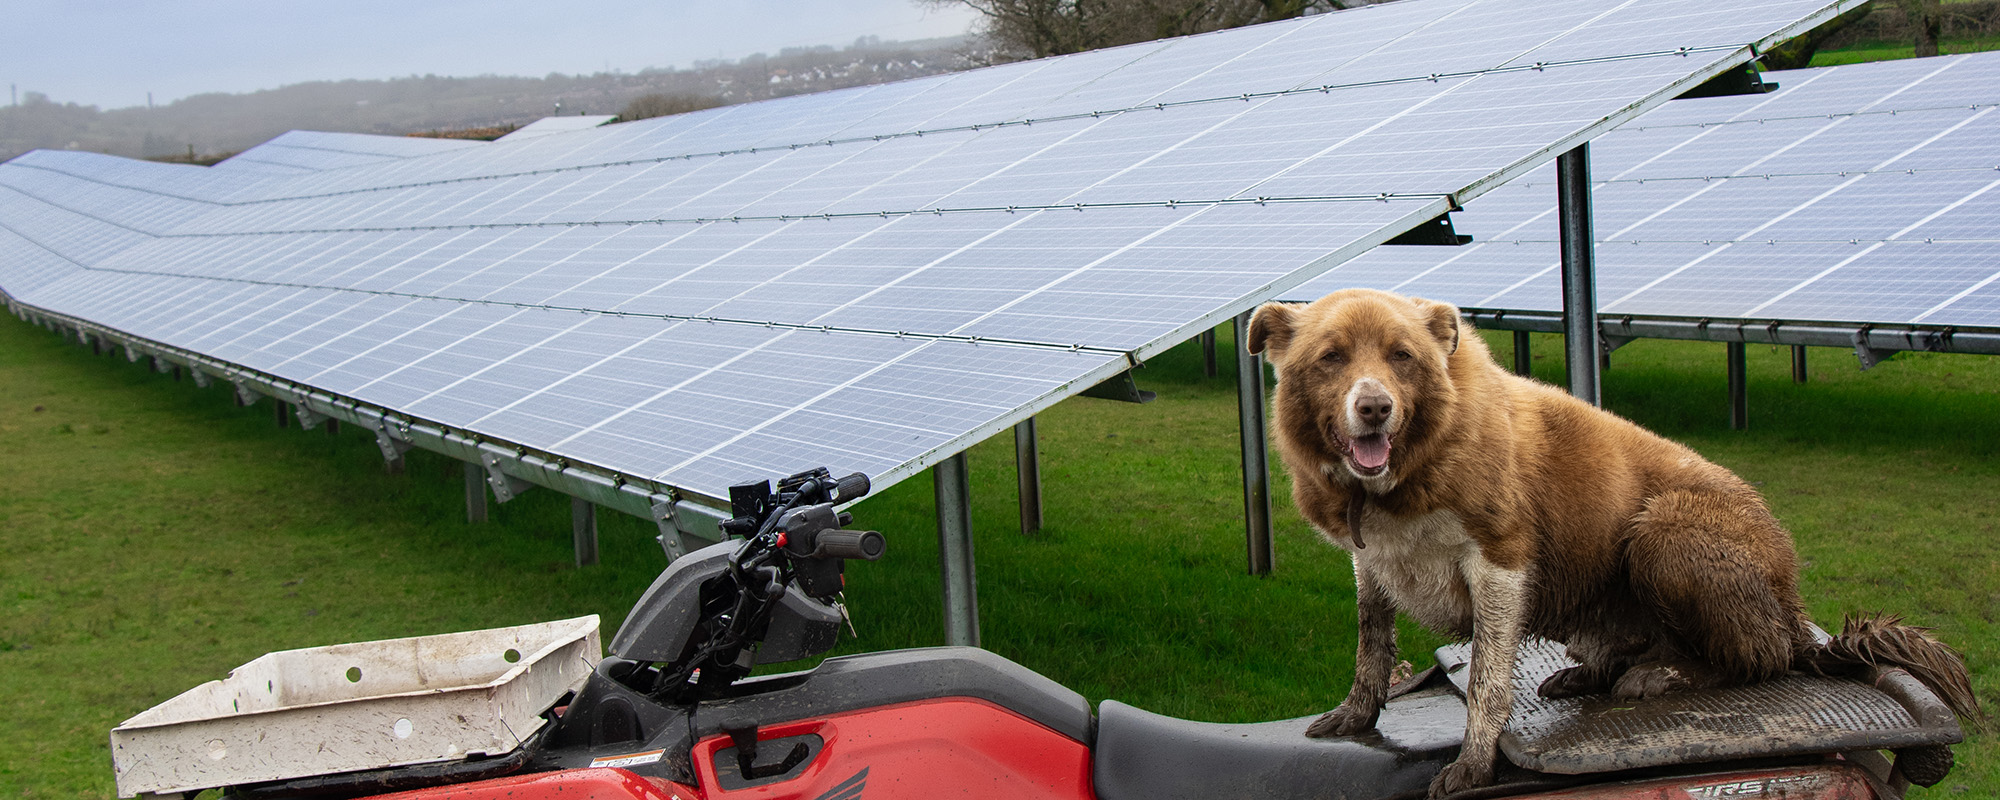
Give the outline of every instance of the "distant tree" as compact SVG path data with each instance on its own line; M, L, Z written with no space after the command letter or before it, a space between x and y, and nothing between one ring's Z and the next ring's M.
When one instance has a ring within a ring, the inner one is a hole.
M724 103L718 98L685 93L666 94L662 93L651 93L635 98L619 113L617 121L625 122L684 113L720 106Z
M1801 35L1785 41L1772 48L1761 60L1764 67L1773 70L1801 69L1809 66L1817 50L1830 39L1869 16L1875 7L1875 3L1864 3Z
M1909 23L1915 51L1914 55L1918 57L1935 56L1939 54L1939 39L1944 17L1940 0L1898 0Z
M466 78L419 76L382 80L317 81L240 94L200 94L154 105L107 109L62 102L24 86L20 106L0 105L0 161L35 148L83 150L129 156L184 156L191 143L200 154L241 151L291 129L395 135L419 131L490 135L545 117L559 100L565 113L612 113L646 93L695 98L691 107L705 107L718 101L741 102L920 77L979 65L962 52L965 40L955 37L911 42L872 42L864 49L790 48L791 56L712 61L695 69L650 68L633 73L533 77L481 76Z
M1333 10L1366 3L1353 0L916 0L922 4L938 7L963 5L982 15L981 32L996 49L995 60L1015 60L1044 57L1298 17L1311 12Z

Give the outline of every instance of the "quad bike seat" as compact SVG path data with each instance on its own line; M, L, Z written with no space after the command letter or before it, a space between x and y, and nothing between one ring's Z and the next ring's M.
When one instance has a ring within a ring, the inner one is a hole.
M1890 750L1907 777L1926 787L1942 779L1953 766L1949 745L1963 740L1962 730L1944 704L1902 670L1883 670L1869 682L1795 673L1747 686L1679 693L1638 701L1600 695L1547 700L1536 693L1541 680L1572 664L1560 644L1532 637L1523 641L1515 670L1514 708L1499 740L1501 782L1551 789L1611 773L1703 769L1702 765L1804 757L1827 753ZM1308 739L1303 732L1315 717L1251 724L1200 723L1160 716L1109 699L1100 705L1093 776L1098 796L1107 800L1234 797L1250 800L1398 800L1424 797L1429 781L1457 755L1463 734L1470 645L1457 644L1437 650L1437 667L1398 688L1378 719L1377 730L1352 737Z
M1498 746L1507 759L1520 767L1544 773L1573 775L1733 760L1867 750L1923 753L1949 771L1950 746L1964 737L1952 713L1935 695L1901 670L1885 670L1868 683L1849 679L1793 673L1750 685L1670 694L1644 700L1620 700L1607 694L1557 699L1540 698L1536 687L1552 673L1575 664L1560 644L1532 636L1523 641L1514 672L1514 706ZM1436 650L1438 666L1462 692L1469 673L1470 645L1456 643Z
M1103 800L1156 800L1228 797L1246 800L1379 800L1423 796L1432 778L1457 755L1465 721L1465 704L1435 671L1428 680L1412 682L1409 692L1389 701L1379 718L1376 731L1353 737L1310 739L1303 732L1316 716L1264 723L1233 724L1194 722L1155 714L1112 700L1099 705L1093 779L1096 795Z

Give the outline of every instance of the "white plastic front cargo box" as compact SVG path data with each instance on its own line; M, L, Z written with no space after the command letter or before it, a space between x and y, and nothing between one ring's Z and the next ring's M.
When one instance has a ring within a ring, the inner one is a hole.
M498 629L272 652L237 668L224 680L208 682L127 720L110 733L118 795L178 792L510 752L545 722L539 715L588 676L602 656L597 615Z

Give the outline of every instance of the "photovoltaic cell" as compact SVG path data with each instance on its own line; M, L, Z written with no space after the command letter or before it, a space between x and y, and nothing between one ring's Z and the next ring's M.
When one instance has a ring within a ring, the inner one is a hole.
M37 151L0 166L0 285L18 301L450 427L713 499L734 481L817 465L869 471L885 486L1325 269L1393 278L1396 270L1343 261L1474 196L1519 239L1550 238L1501 184L1782 37L1841 9L1822 0L1726 3L1719 0L1410 0L1303 19L940 76L486 144L294 131L211 169ZM1540 296L1541 279L1532 265L1484 282L1490 294ZM1976 226L1988 206L1973 203L1931 222L1941 231ZM1406 284L1458 280L1491 259L1465 258ZM1743 210L1735 191L1684 204L1715 216ZM1837 281L1794 295L1798 304L1868 289ZM1636 183L1626 216L1641 217L1656 185ZM1901 121L1855 126L1860 135L1894 135ZM1817 177L1787 179L1802 194L1827 183Z

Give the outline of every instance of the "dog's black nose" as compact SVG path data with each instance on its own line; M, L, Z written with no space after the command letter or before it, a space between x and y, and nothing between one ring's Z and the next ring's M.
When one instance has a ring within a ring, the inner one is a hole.
M1388 395L1371 393L1356 398L1356 414L1364 424L1374 426L1380 426L1387 422L1393 409L1393 401Z

